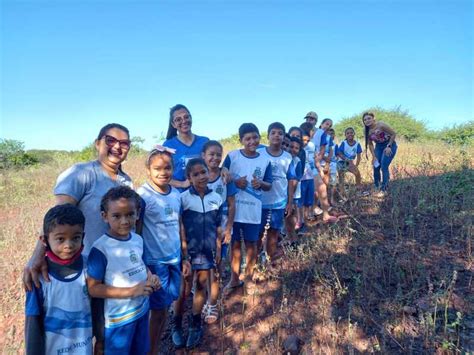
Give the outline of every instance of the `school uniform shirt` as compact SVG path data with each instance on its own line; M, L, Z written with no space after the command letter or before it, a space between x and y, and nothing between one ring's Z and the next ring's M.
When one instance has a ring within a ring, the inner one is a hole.
M176 153L172 155L173 157L174 170L172 179L182 181L186 180L185 171L186 165L190 159L195 158L201 157L202 148L207 141L209 141L209 138L202 136L194 135L194 140L189 146L180 141L177 136L174 137L165 141L163 144L165 146L176 150ZM185 189L179 189L181 191Z
M133 187L130 177L126 174L119 170L115 180L110 177L103 169L98 161L91 161L91 162L75 164L71 167L59 175L54 190L54 195L66 195L70 196L76 200L78 208L82 211L85 217L85 229L84 246L83 255L87 257L91 248L92 244L108 230L108 226L101 217L100 204L102 198L109 189L122 185Z
M310 140L304 148L304 151L306 155L306 159L304 167L304 172L301 180L311 180L314 178L315 170L314 155L315 157L315 147L313 142L311 141Z
M273 182L272 173L272 169L269 158L258 153L253 157L246 157L240 149L229 152L224 161L224 165L229 171L234 180L245 175L249 185L244 189L239 189L235 197L236 211L234 221L240 223L261 224L262 202L262 189L255 189L251 186L251 182L254 176L257 178L269 183Z
M288 198L288 180L297 180L295 169L292 157L288 152L282 150L282 151L277 157L269 153L268 148L263 148L256 151L263 156L268 158L271 164L272 172L272 188L268 191L264 191L262 195L262 209L284 209L286 206Z
M327 136L327 144L325 145L325 149L324 158L326 158L329 156L331 148L333 148L333 158L336 153L334 148L335 144L333 140L330 136ZM325 166L326 165L326 161L325 160L321 160L321 166Z
M226 184L223 180L221 174L213 181L207 183L208 188L219 194L223 202L222 216L221 227L224 228L226 227L228 218L228 210L227 197L233 196L237 193L237 189L234 182L232 181Z
M44 328L43 332L45 346L44 353L49 354L77 353L84 354L92 354L92 327L90 298L87 292L85 262L82 259L81 270L64 278L49 271L50 283L40 279L41 288L33 287L33 291L26 293L25 316L40 316ZM41 349L32 349L33 344L26 344L26 348L40 353Z
M107 285L117 287L133 287L147 279L147 270L142 258L143 256L143 239L138 235L131 232L128 238L124 240L115 238L107 234L105 234L96 241L93 245L87 261L88 266L87 271L89 276L102 282ZM104 304L105 328L116 328L130 323L138 319L147 313L149 306L148 297L142 296L124 299L114 298L106 298Z
M338 148L338 153L342 153L347 159L352 160L356 159L357 155L358 154L362 153L362 148L359 142L355 141L353 142L355 142L352 146L346 141L348 140L344 140L340 145Z
M295 172L296 178L298 181L294 194L294 199L298 199L301 198L301 179L303 174L303 170L301 162L299 157L292 157L293 164L295 167Z
M188 253L192 258L200 254L204 254L210 260L214 260L215 250L216 252L217 228L221 226L222 208L223 202L219 194L207 188L207 190L202 198L196 191L192 185L188 190L184 191L181 195L182 215L182 221L186 235L187 247Z
M167 194L163 194L155 190L149 183L145 183L136 191L142 198L141 218L143 222L142 236L144 243L144 260L146 265L167 264L177 265L181 259L181 252L180 229L179 221L181 208L180 193L176 188L170 186L170 190Z
M328 137L326 133L323 129L319 128L318 128L315 133L312 139L312 143L314 144L315 152L315 154L319 154L321 147L327 145L327 137ZM313 155L313 159L314 161L314 157Z

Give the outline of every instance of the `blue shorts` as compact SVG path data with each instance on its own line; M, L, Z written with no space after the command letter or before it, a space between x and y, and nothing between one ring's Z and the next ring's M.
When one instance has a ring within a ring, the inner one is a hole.
M297 207L299 208L303 206L302 198L294 198L293 200L293 204Z
M146 312L146 314L132 322L119 327L111 328L105 328L105 354L121 354L125 355L132 354L146 354L149 350L149 320L148 322L149 312Z
M215 268L215 264L214 260L210 260L209 257L202 253L199 254L192 257L191 258L191 266L193 271L196 270L207 270Z
M172 265L174 264L163 264L159 263L159 264L147 266L153 274L155 274L160 278L161 288L157 291L153 292L150 296L150 309L155 310L160 310L167 309L172 303L175 300L179 297L181 282L181 271L180 264Z
M251 242L257 242L259 238L260 224L254 224L246 223L234 222L233 227L232 242L239 242L243 239L244 241Z
M221 259L227 259L228 257L228 255L229 243L225 243L224 245L224 242L221 246Z
M261 234L264 230L265 226L266 225L268 221L270 225L270 228L275 230L279 230L283 227L284 215L285 209L263 209L262 212L262 216L260 228L260 232Z
M302 205L306 207L313 206L314 202L314 181L315 180L312 179L308 180L302 180L301 183L301 193Z

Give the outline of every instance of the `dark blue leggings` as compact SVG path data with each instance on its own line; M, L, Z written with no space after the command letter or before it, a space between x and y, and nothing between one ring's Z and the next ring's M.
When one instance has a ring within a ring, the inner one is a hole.
M396 154L397 150L397 146L394 141L391 146L392 155L388 156L384 154L384 151L387 146L388 142L384 143L376 143L374 152L377 159L380 165L376 169L374 166L374 183L376 188L381 188L381 190L385 191L387 187L390 177L389 166ZM380 187L381 173L382 171L382 184Z

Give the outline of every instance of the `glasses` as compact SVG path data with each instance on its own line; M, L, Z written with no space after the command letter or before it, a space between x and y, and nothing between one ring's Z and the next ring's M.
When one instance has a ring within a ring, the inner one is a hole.
M105 144L109 147L114 147L118 142L121 149L127 150L130 148L131 142L130 140L119 140L114 137L109 135L105 135L104 138Z
M176 117L172 120L177 124L180 124L184 122L185 121L189 121L187 122L191 121L191 116L189 115L185 115L181 117Z

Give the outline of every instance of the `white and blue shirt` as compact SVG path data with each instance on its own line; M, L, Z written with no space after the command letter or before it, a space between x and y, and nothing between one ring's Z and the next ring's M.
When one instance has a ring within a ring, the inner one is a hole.
M100 205L101 199L111 188L122 185L132 187L131 177L119 170L115 180L110 177L104 170L98 161L91 161L91 162L75 164L71 167L59 175L54 190L54 195L68 195L76 200L78 208L83 212L86 221L84 230L85 234L83 255L87 257L91 248L92 244L108 230L108 224L104 222L101 216Z
M238 192L236 187L233 181L226 184L223 180L221 174L213 181L209 181L207 185L209 189L210 189L219 194L223 202L222 219L221 225L224 229L227 224L228 208L227 197L234 196Z
M301 198L301 180L303 173L303 168L299 156L298 158L297 156L292 158L293 164L295 167L295 172L298 183L296 187L294 195L294 199L298 199Z
M66 278L61 278L50 273L50 283L40 279L41 287L39 288L34 287L32 292L27 292L25 310L26 316L41 316L43 320L45 335L45 354L58 354L67 353L92 354L92 325L90 299L87 289L85 268L83 268L81 272L71 275ZM85 266L85 260L82 264Z
M332 147L333 151L333 156L331 157L331 161L332 160L336 153L334 148L335 146L335 144L333 140L330 136L327 136L327 143L325 146L324 158L330 157L329 156ZM326 162L325 160L321 160L321 166L325 166Z
M194 140L189 146L180 141L177 136L174 137L165 141L163 144L165 146L176 150L176 152L173 156L173 162L174 166L173 179L180 181L186 181L185 171L186 165L190 159L195 158L201 157L202 150L204 145L210 139L203 136L194 135ZM185 189L179 189L181 191Z
M206 192L202 199L193 186L181 194L182 216L182 221L184 228L186 237L188 253L192 258L200 254L206 255L209 260L214 260L215 250L216 252L217 230L221 225L222 209L223 202L219 194L209 189Z
M305 147L304 146L304 150L306 154L306 159L305 163L304 172L301 180L311 180L314 178L315 172L315 165L314 161L315 153L315 147L313 142L309 141Z
M181 209L180 192L175 188L170 186L170 190L167 194L163 194L155 190L149 183L145 183L136 191L142 198L141 218L143 222L142 236L144 243L144 260L147 265L155 265L159 263L176 265L180 262L181 258L180 223L180 213Z
M87 271L89 276L97 280L101 281L106 285L117 287L131 287L135 286L139 283L147 280L147 270L143 260L143 239L132 231L127 239L118 239L106 234L99 238L93 245L87 261ZM147 314L149 306L149 298L145 296L139 296L137 297L124 299L114 298L106 298L104 304L105 328L116 328L130 323L138 319Z
M239 189L235 196L236 210L234 221L240 223L261 224L262 202L262 191L254 189L250 184L254 176L257 178L272 184L272 167L268 158L258 153L253 157L246 157L240 149L229 152L226 157L223 165L228 169L231 175L234 180L244 176L249 183L245 189Z
M315 150L315 154L319 154L321 147L327 145L327 134L323 129L319 128L318 128L315 133L312 139L312 141L314 145ZM314 157L313 155L313 159L314 161Z
M272 172L272 188L268 191L264 191L262 195L262 209L284 209L286 206L288 198L288 180L297 180L295 169L292 156L287 152L282 150L278 156L275 156L269 153L268 148L262 148L257 150L258 153L265 157L267 157L271 164Z
M338 153L342 153L347 159L352 160L356 159L357 155L358 154L362 153L362 148L359 142L355 141L353 145L349 145L349 144L346 139L339 145L338 149Z

